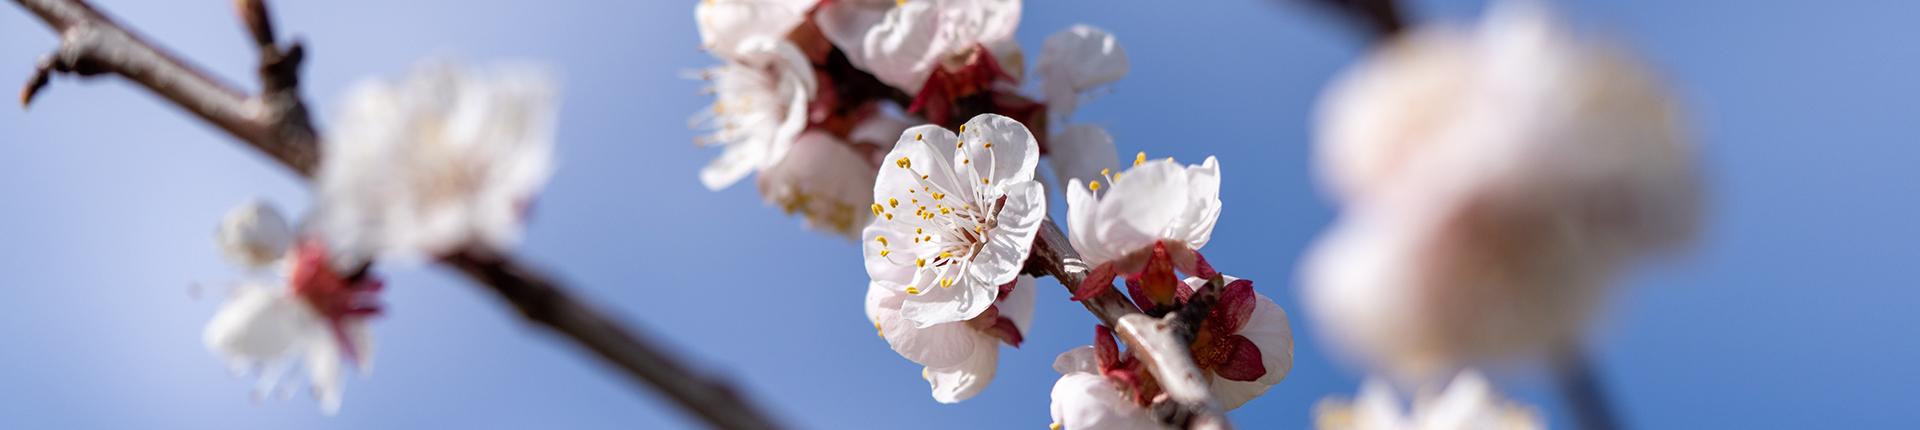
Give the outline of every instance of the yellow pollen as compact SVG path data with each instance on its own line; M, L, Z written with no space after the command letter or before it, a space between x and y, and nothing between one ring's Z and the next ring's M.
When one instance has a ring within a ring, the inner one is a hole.
M925 259L923 258L916 258L915 263L917 267L924 267L925 265Z
M991 181L987 178L982 178L981 180L982 184L989 184L990 182Z
M876 331L879 336L884 337L884 330L879 322L874 322L874 327Z
M898 202L896 198L889 198L888 203L890 208L891 207L896 207L898 206Z
M1095 180L1090 182L1088 186L1091 191L1099 191L1102 185L1099 181Z
M924 175L924 173L921 177L922 180L926 180L930 177L928 175Z
M892 220L894 216L890 213L885 213L884 216L886 220Z
M966 131L966 127L963 123L963 125L959 126L958 131L960 132L964 132Z
M945 194L936 192L932 194L935 200L939 200L944 198Z
M888 245L888 239L884 236L876 236L876 241L880 243L881 245L886 246Z
M964 148L965 144L964 140L963 140L956 142L956 149L959 149Z
M896 160L896 165L901 168L910 168L911 164L910 159L906 157L902 157ZM1144 157L1144 153L1142 153L1141 157ZM1137 160L1136 164L1139 162Z
M941 279L940 283L942 288L946 288L950 287L954 284L955 280L951 278L947 278L945 279Z
M1051 430L1061 430L1062 426L1062 424L1057 422L1053 423L1050 423L1048 427Z
M882 205L876 203L872 205L871 209L874 215L879 215L884 211Z
M977 233L983 233L984 230L984 226L977 226L979 225L975 226L974 231Z
M923 134L919 133L916 133L915 138L916 141L920 141L923 140Z
M916 227L916 229L915 233L918 234L924 234L923 229L921 228Z
M911 295L916 295L920 294L920 290L918 288L911 286L906 287L906 292Z
M991 142L985 142L983 145L984 148L991 149L993 146Z
M944 207L940 208L940 214L944 215L946 214L950 214L951 212L950 208L949 208Z
M1121 175L1119 174L1113 174L1111 180L1113 181L1117 181L1120 179Z
M1103 176L1110 176L1111 174L1111 170L1107 168L1103 168L1100 173Z
M1138 152L1134 161L1133 165L1137 166L1142 164L1146 161L1147 157L1146 152Z
M939 258L944 259L950 259L954 256L949 252L944 251L939 254Z
M971 164L970 163L970 159L963 159L963 165Z
M880 251L879 255L882 257L886 257L890 254L890 250L884 249Z

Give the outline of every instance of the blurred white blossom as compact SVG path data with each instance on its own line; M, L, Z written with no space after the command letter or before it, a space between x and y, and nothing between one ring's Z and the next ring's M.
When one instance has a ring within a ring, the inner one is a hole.
M1021 0L834 0L820 5L816 18L823 34L846 54L854 65L873 74L884 83L912 94L918 93L934 70L944 67L959 68L976 50L985 49L998 60L1010 66L1007 70L1019 70L1018 47L1012 39L1020 19L1022 4Z
M1113 35L1101 29L1085 25L1077 25L1049 37L1044 43L1037 65L1037 69L1051 118L1062 120L1076 110L1084 94L1094 89L1118 80L1128 73L1130 66L1126 52Z
M365 320L379 311L372 297L381 287L378 281L367 279L347 279L334 272L323 245L315 240L295 249L287 290L250 282L237 285L204 329L203 340L208 348L221 356L237 372L253 372L260 378L256 396L265 396L275 392L289 368L297 364L305 369L313 392L325 414L335 414L340 407L343 390L341 360L350 360L362 371L370 370L372 355L372 339Z
M281 212L264 201L254 200L230 210L224 217L216 232L216 241L225 256L234 264L253 269L266 268L280 259L287 251L294 239L294 232Z
M1533 430L1546 428L1540 417L1531 410L1503 399L1484 376L1472 371L1459 373L1440 393L1414 399L1411 411L1405 411L1390 385L1380 380L1370 380L1364 383L1357 398L1351 400L1325 399L1315 409L1315 428L1322 430Z
M359 84L349 95L323 150L322 164L316 178L319 197L317 223L338 251L366 255L385 254L415 256L448 253L470 246L493 251L506 250L518 242L528 206L551 174L555 108L553 85L545 73L522 65L475 69L442 62L422 64L400 81L373 80Z
M1477 362L1564 347L1585 328L1616 272L1636 258L1674 247L1690 237L1696 223L1699 192L1691 149L1677 123L1675 103L1644 66L1613 46L1571 32L1535 2L1498 3L1476 29L1430 27L1405 34L1346 73L1323 97L1316 145L1323 179L1344 207L1341 218L1311 251L1303 269L1303 295L1322 327L1344 350L1399 377L1429 377Z
M781 161L808 124L808 110L818 86L811 64L797 46L781 38L761 37L744 40L740 54L725 64L708 70L702 75L712 83L710 89L716 101L695 119L714 131L698 140L703 145L723 146L723 153L700 172L701 183L711 190L724 189L757 170L770 168Z
M903 318L922 328L941 323L968 320L984 313L997 297L999 287L1013 281L1023 267L1047 209L1043 186L1033 179L1039 155L1037 143L1025 126L1007 117L988 114L974 118L960 127L958 135L933 125L909 128L885 157L874 186L873 221L862 233L863 251L869 276L876 282L899 282L907 295L901 309Z
M919 327L901 317L900 310L908 295L900 283L881 281L870 282L867 295L866 311L875 328L894 350L910 360L925 366L922 375L930 384L933 398L942 403L955 403L972 397L985 388L996 373L1000 343L1016 347L1021 344L1031 322L1035 303L1034 278L1022 275L1015 282L1002 287L1003 293L989 311L966 321L950 322Z

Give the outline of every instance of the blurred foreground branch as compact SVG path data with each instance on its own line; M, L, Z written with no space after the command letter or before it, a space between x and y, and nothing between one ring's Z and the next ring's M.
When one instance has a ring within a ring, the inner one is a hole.
M214 78L134 34L81 0L14 0L19 5L38 17L60 36L59 48L41 59L21 95L22 105L28 104L47 87L55 73L83 76L121 75L266 154L304 177L311 177L319 165L319 133L313 126L298 90L298 68L305 52L300 42L279 46L264 0L237 0L240 14L260 52L261 95L249 95ZM725 381L694 371L657 344L574 296L550 276L507 257L460 253L442 259L514 306L524 317L578 343L714 427L732 429L779 428L764 411L747 402Z

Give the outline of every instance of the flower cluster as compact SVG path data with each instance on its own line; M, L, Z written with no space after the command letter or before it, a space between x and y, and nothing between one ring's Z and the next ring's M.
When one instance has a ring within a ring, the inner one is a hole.
M924 366L936 401L955 402L977 395L994 375L999 343L1019 347L1033 310L1033 279L1023 275L1041 229L1056 228L1046 221L1045 187L1034 179L1039 147L1027 127L1010 117L989 114L976 117L951 132L936 125L913 127L902 133L878 174L862 244L869 280L867 314L888 344L904 357ZM1113 283L1122 275L1139 310L1155 317L1179 311L1205 312L1191 335L1190 352L1222 406L1233 409L1260 395L1287 375L1292 363L1292 337L1285 311L1254 290L1252 281L1217 274L1197 251L1207 243L1220 210L1218 161L1212 158L1197 166L1181 165L1170 159L1148 161L1142 153L1132 168L1118 173L1102 167L1102 183L1068 179L1071 246L1093 267L1087 281L1070 286L1079 300L1113 292ZM1132 356L1123 357L1107 326L1099 326L1095 346L1062 354L1055 367L1065 374L1055 389L1055 423L1076 428L1104 428L1131 422L1151 428L1162 424L1145 412L1159 396L1160 386L1153 373ZM1194 308L1203 289L1218 297Z
M1059 178L1089 176L1082 154L1113 154L1112 139L1096 125L1064 123L1085 97L1126 75L1127 57L1112 35L1091 26L1075 26L1046 40L1037 69L1045 95L1033 98L1021 93L1026 77L1024 53L1012 37L1020 21L1022 2L1015 0L706 0L694 8L703 48L723 63L700 73L716 100L709 110L696 115L696 123L712 131L697 142L722 147L722 153L699 174L708 189L721 190L756 172L758 189L766 203L802 217L808 227L855 238L874 214L861 203L881 168L889 145L907 124L929 123L952 129L977 114L995 113L1025 124L1046 124L1050 118L1063 124L1056 133L1035 136L1041 153L1062 152L1070 156L1050 159Z

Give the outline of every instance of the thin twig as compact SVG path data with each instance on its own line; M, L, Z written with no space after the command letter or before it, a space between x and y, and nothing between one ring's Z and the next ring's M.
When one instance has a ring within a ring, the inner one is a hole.
M1366 30L1378 40L1383 40L1403 30L1406 25L1405 19L1395 0L1312 0L1366 26Z
M319 163L319 137L298 94L298 67L304 52L298 42L282 47L276 42L267 10L262 0L238 0L241 16L261 53L262 95L249 96L138 37L81 0L15 0L60 35L60 48L40 62L22 94L23 105L43 91L53 73L89 76L110 73L126 77L200 118L211 123L305 177L311 177ZM725 381L695 372L656 343L642 337L613 318L587 305L547 275L506 257L462 253L443 259L508 302L531 321L545 326L583 346L718 429L762 429L779 428L766 412L743 399Z
M1183 318L1181 314L1193 314L1203 318L1217 300L1222 287L1217 276L1179 311L1156 320L1142 312L1114 288L1080 302L1104 324L1115 329L1121 340L1151 369L1170 399L1173 410L1160 416L1166 424L1193 429L1227 430L1232 428L1223 411L1212 397L1208 379L1192 358L1190 344L1199 326L1199 319ZM1055 277L1071 292L1084 280L1088 269L1054 221L1043 221L1028 262L1030 271Z

